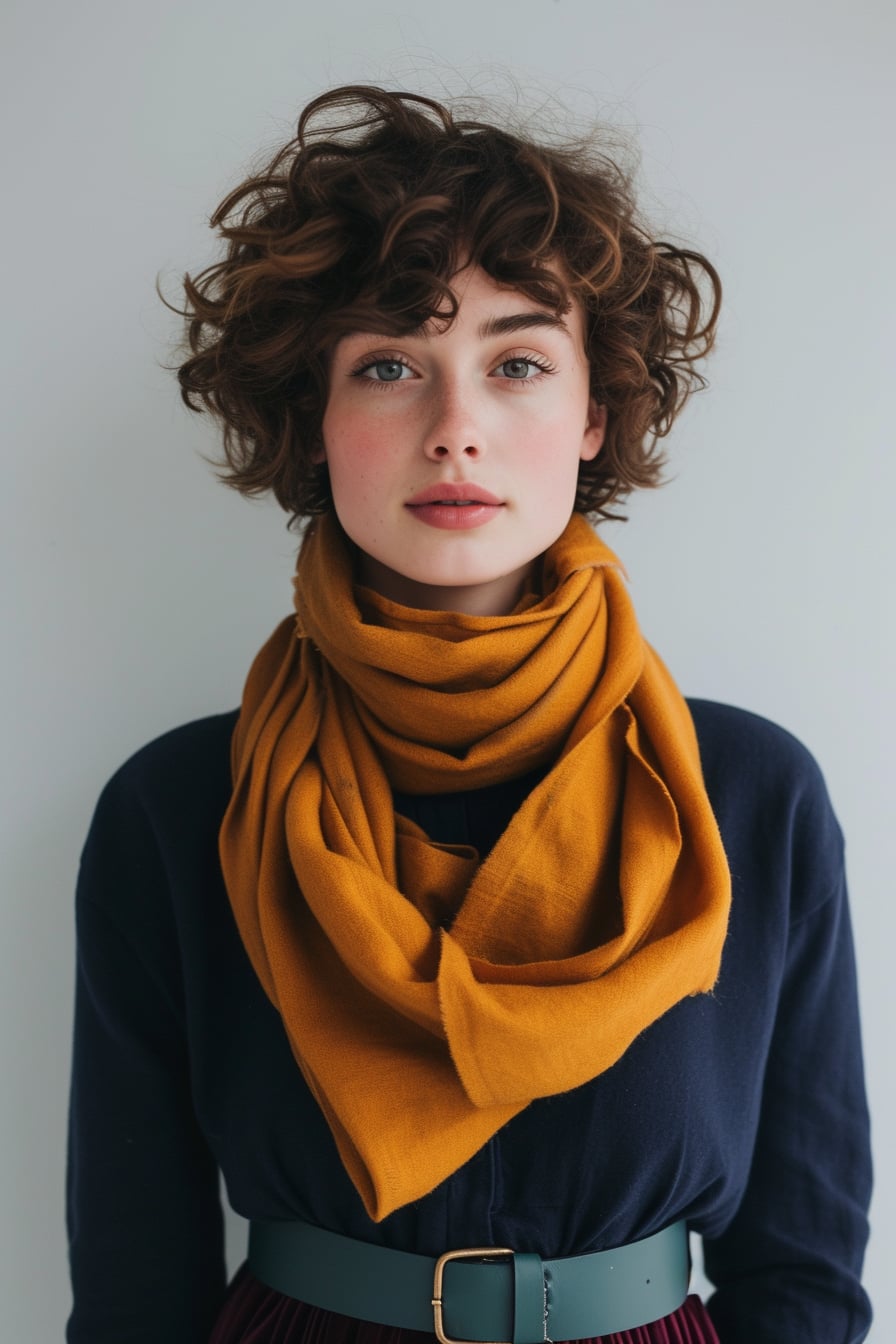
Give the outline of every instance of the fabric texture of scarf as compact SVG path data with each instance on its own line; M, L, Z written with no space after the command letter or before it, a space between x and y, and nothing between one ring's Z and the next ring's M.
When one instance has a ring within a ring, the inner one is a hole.
M485 617L405 608L353 583L351 550L333 516L312 523L301 548L296 579L296 613L273 633L250 669L232 749L234 791L219 837L223 873L241 936L265 992L281 1014L294 1055L331 1128L344 1165L374 1221L427 1193L456 1170L531 1100L573 1089L610 1068L640 1033L683 997L712 989L718 973L730 902L729 870L704 786L690 712L666 669L640 633L617 559L578 514L543 558L543 596L531 592L509 616ZM538 768L550 766L483 862L470 847L432 843L420 828L394 812L391 789L428 794L474 789ZM456 912L448 930L436 921L446 905Z

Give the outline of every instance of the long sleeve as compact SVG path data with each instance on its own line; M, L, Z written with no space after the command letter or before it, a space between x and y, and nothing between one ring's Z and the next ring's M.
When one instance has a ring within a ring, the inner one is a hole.
M217 1169L197 1124L191 1094L179 957L165 875L148 818L126 775L119 774L103 792L83 854L76 903L78 948L67 1198L70 1259L75 1304L66 1329L68 1344L197 1344L206 1341L224 1290L223 1240Z
M790 869L798 900L790 930L762 1096L760 1119L747 1187L736 1214L723 1235L704 1243L706 1272L718 1289L709 1307L723 1344L856 1344L867 1336L871 1311L859 1279L868 1230L866 1217L871 1181L868 1117L864 1089L853 949L839 835L825 796L816 796L811 810L817 815L797 844ZM825 892L817 905L805 897L829 863L834 867L834 888Z
M229 750L235 715L215 716L172 731L138 753L114 778L100 801L84 854L78 897L79 963L71 1139L69 1220L75 1301L68 1344L204 1344L225 1294L216 1167L220 1165L233 1207L246 1218L302 1218L351 1236L426 1255L469 1244L510 1245L547 1255L578 1254L636 1239L681 1216L704 1237L708 1270L718 1289L710 1305L725 1344L859 1344L870 1315L859 1283L870 1172L854 974L839 831L815 762L788 734L753 715L704 702L692 702L707 784L735 881L732 916L719 984L714 994L688 997L648 1029L612 1068L579 1090L533 1102L457 1173L422 1200L373 1225L348 1177L320 1109L298 1069L278 1013L261 988L242 945L223 883L216 841L231 789ZM480 791L465 800L469 835L437 799L448 842L462 835L484 848L503 808L519 802ZM414 819L414 799L401 799L403 812ZM438 819L419 817L436 834Z

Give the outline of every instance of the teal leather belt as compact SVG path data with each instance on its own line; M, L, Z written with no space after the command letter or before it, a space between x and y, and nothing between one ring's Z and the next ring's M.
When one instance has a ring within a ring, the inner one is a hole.
M687 1295L690 1266L686 1225L680 1221L647 1238L613 1250L543 1261L536 1255L493 1246L451 1251L437 1259L390 1249L346 1237L297 1221L253 1221L249 1230L249 1267L254 1276L274 1289L310 1305L371 1322L434 1333L443 1344L492 1341L496 1344L527 1344L584 1339L637 1328L676 1311Z

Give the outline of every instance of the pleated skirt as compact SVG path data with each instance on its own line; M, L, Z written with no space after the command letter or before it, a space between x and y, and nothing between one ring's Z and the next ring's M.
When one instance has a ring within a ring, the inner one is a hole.
M259 1282L244 1264L231 1282L225 1301L208 1344L434 1344L435 1336L424 1332L369 1323L305 1304L282 1294ZM700 1298L692 1294L675 1313L648 1325L594 1339L589 1344L719 1344L716 1332Z

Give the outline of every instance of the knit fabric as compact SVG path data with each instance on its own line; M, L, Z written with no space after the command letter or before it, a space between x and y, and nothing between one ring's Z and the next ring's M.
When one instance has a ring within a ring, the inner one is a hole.
M299 1219L380 1245L434 1257L451 1247L503 1244L547 1258L602 1250L647 1236L681 1217L702 1237L706 1272L715 1289L707 1305L722 1344L860 1344L869 1330L870 1310L860 1282L870 1184L869 1134L842 840L818 767L804 748L775 724L726 706L691 700L706 785L733 874L733 897L719 980L713 993L685 998L640 1035L612 1068L572 1092L534 1101L434 1192L377 1223L369 1218L295 1061L282 1025L245 953L222 880L216 842L231 790L229 755L235 712L183 725L138 751L103 789L83 852L77 899L78 955L68 1178L68 1228L73 1297L67 1344L206 1344L226 1296L220 1191L243 1218ZM435 797L395 793L395 809L436 838L488 849L538 777Z

